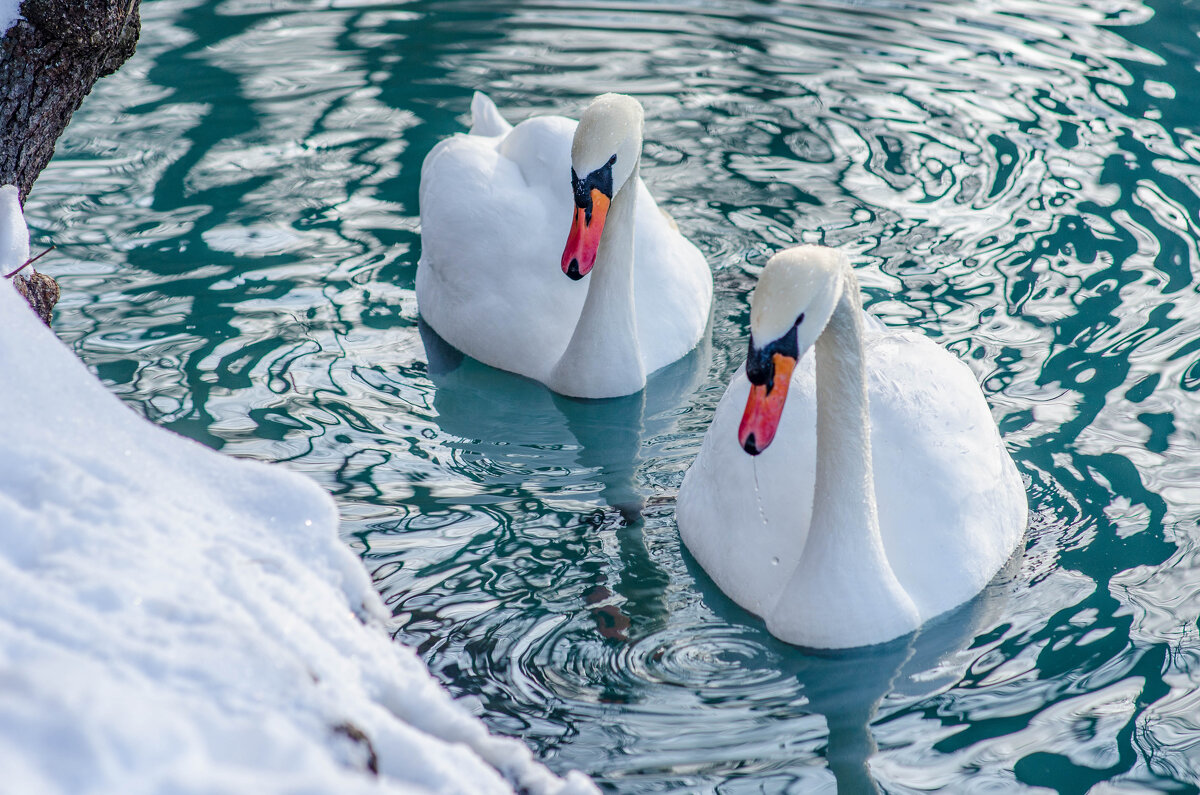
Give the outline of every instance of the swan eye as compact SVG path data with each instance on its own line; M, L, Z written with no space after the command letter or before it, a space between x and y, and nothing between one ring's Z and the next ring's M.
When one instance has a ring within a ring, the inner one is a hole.
M805 313L801 313L796 320L793 327L797 327L801 324L805 317Z
M614 154L609 160L607 164L607 165L611 167L615 164L617 160L617 156Z

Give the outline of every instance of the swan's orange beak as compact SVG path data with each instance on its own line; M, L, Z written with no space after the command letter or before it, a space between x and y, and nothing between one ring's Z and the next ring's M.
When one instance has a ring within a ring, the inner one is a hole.
M573 280L579 280L588 274L594 265L610 201L609 197L597 188L591 188L590 193L590 201L586 207L576 206L573 221L562 257L561 266L564 273Z
M772 371L771 378L763 384L752 384L745 411L739 427L739 443L750 455L758 455L770 445L778 428L792 374L797 362L794 357L776 351L771 355Z

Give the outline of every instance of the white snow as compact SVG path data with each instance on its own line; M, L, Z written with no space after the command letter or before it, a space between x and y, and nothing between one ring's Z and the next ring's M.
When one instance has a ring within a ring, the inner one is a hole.
M3 273L7 274L21 265L29 258L29 233L20 206L18 189L12 185L0 186L0 267L8 263L12 263L10 267L5 267Z
M230 459L142 420L107 391L34 315L12 288L0 283L0 767L4 791L50 793L121 792L353 792L571 793L596 791L582 774L555 778L517 740L495 737L442 690L411 651L392 641L376 622L384 609L359 560L336 536L337 516L332 500L315 484L280 467ZM20 214L14 194L0 191L0 230ZM368 745L350 738L355 729L367 737L377 757L378 776L367 770ZM0 260L5 274L22 263Z
M20 17L20 8L21 0L0 0L0 36L4 35Z

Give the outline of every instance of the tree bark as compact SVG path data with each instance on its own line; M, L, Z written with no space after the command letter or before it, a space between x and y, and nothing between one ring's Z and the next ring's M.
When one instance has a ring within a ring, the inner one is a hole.
M0 40L0 183L17 185L22 206L38 175L51 159L56 142L75 112L98 79L112 73L133 54L140 31L139 0L24 0L21 7L22 18ZM40 296L35 307L48 323L49 312L44 302L51 293L57 301L57 285L49 291L44 279L35 281L32 274L13 277L23 282L23 294Z
M22 17L0 41L0 184L16 184L23 204L34 181L51 158L55 144L73 114L99 78L115 71L134 51L140 31L139 0L24 0L21 7Z

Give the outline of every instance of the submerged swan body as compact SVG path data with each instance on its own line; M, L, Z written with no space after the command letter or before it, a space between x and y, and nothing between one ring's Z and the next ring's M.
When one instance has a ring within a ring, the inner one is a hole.
M1027 504L1022 481L1002 442L978 383L967 366L922 335L865 325L854 272L845 256L832 249L806 245L778 253L766 266L752 297L750 354L730 384L679 493L677 513L682 541L720 588L742 607L764 618L771 633L788 642L816 648L844 648L886 642L975 596L1006 562L1025 533Z
M703 257L657 206L639 176L642 141L642 107L633 98L612 94L600 96L586 109L579 123L558 116L534 117L512 128L486 96L477 92L472 104L472 131L440 142L425 159L421 173L420 202L423 247L415 287L421 316L448 343L484 363L539 380L558 392L577 397L602 398L634 393L644 388L646 375L683 356L698 343L708 323L713 280Z

